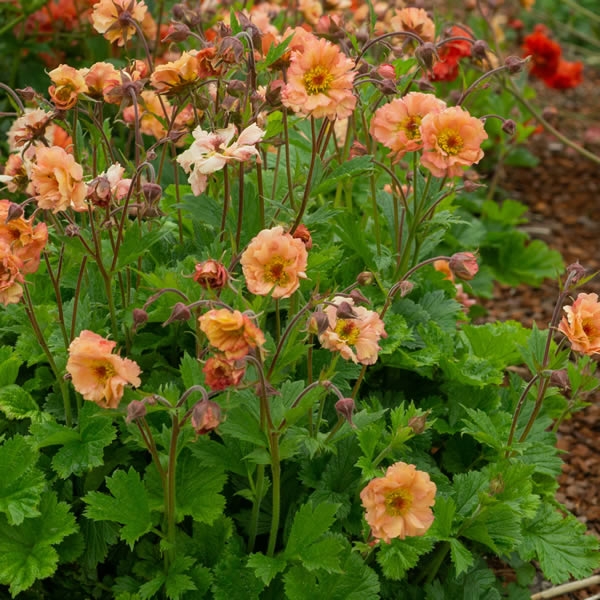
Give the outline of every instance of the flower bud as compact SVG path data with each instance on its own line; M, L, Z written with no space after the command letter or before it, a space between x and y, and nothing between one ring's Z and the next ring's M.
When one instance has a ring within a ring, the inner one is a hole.
M468 252L459 252L452 255L449 262L449 268L454 275L465 280L471 280L475 276L479 269L476 256L472 253Z
M275 80L268 85L265 95L266 102L273 107L279 107L281 104L281 92L285 84L282 80Z
M162 195L162 188L159 184L147 182L142 185L142 191L147 203L151 205L157 204Z
M308 331L313 334L318 335L322 335L326 331L329 326L329 320L326 314L322 311L318 310L313 313L310 318L308 324Z
M511 119L507 119L503 121L502 127L502 131L511 136L514 135L514 134L516 130L516 126L515 122Z
M25 88L19 89L17 87L16 91L26 102L30 102L34 100L37 94L37 92L30 86L26 86Z
M161 43L176 42L182 42L186 40L189 36L191 32L188 26L183 23L178 23L177 22L169 24L166 35L161 39Z
M349 296L351 297L355 304L361 304L370 305L371 301L367 298L357 289L353 289L350 293Z
M417 81L417 85L420 91L424 93L435 92L435 86L425 78L422 78Z
M498 495L504 491L505 486L502 475L498 474L497 476L493 478L490 482L489 491L490 495Z
M352 428L356 427L352 420L352 416L355 408L355 404L354 400L350 397L346 397L337 401L335 405L336 412L349 423Z
M379 75L384 79L395 80L396 76L396 72L394 66L388 63L383 63L378 66L376 70L377 74Z
M427 42L417 47L414 54L417 59L423 66L427 71L431 70L435 62L436 58L439 58L437 54L436 46L431 42Z
M350 151L350 158L354 158L367 155L368 153L366 146L356 139L352 144Z
M399 285L400 297L402 298L408 295L414 288L414 284L411 282L407 280L402 280Z
M213 259L209 259L196 265L193 278L201 287L208 289L221 290L226 286L229 280L229 274L225 266L221 263Z
M553 371L550 377L550 385L558 388L564 393L569 393L571 389L570 381L568 376L568 372L564 369Z
M483 40L476 40L471 47L471 54L473 58L481 60L485 59L487 53L488 47L487 43Z
M147 414L147 410L144 401L133 400L128 404L127 409L126 423L129 424L133 421L145 416Z
M312 243L312 238L310 232L305 225L301 224L300 223L292 235L292 237L296 239L300 239L303 243L307 251L311 249L313 244Z
M170 324L175 321L186 321L190 319L192 315L190 310L187 305L181 302L177 302L174 306L170 316L162 325L164 327Z
M357 283L362 286L371 286L374 281L374 274L368 271L364 271L360 273L359 274L356 279Z
M398 90L395 80L389 79L385 79L378 83L377 82L377 86L380 92L381 92L385 95L391 96L397 94Z
M505 65L507 69L510 74L516 74L521 72L524 67L525 61L520 58L516 56L508 56L505 61Z
M483 184L480 184L473 181L469 179L465 179L463 183L463 190L468 193L474 192L475 191L480 188L485 187Z
M216 402L208 400L202 400L193 407L191 418L192 425L197 435L203 435L217 428L221 421L221 408Z
M243 81L237 80L232 80L228 82L226 87L227 93L235 97L240 97L244 95L247 89L246 85Z
M230 64L241 64L244 53L244 44L237 38L232 36L228 36L223 38L218 48L217 56L223 61Z
M133 331L137 331L138 327L144 324L148 321L148 313L143 309L135 308L133 311Z
M345 301L341 301L337 306L336 313L337 319L352 319L357 318L357 315L353 308L351 304Z
M71 238L76 237L80 235L80 227L73 223L69 223L65 228L65 234L66 236Z
M418 435L424 432L426 428L427 420L427 414L423 415L415 416L408 420L408 427L410 427L416 435Z
M22 218L24 214L24 211L21 205L11 202L8 208L7 215L5 223L6 224L13 220Z
M586 274L586 269L578 262L570 264L567 268L567 273L570 277L570 283L574 284L580 281Z

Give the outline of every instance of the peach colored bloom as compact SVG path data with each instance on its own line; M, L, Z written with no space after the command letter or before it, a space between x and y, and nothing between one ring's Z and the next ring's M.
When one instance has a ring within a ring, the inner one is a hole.
M446 108L446 103L431 94L416 92L411 92L401 98L396 99L378 109L375 113L371 122L370 133L378 141L395 152L395 159L399 161L406 153L421 149L423 145L420 127L422 120L427 114L440 112Z
M212 390L219 391L231 386L237 386L241 380L245 372L245 365L236 366L236 360L228 359L223 355L216 355L208 359L202 370L205 375L205 382Z
M14 121L7 133L8 144L10 152L15 152L19 150L29 143L35 142L41 139L47 139L47 130L51 123L52 113L46 111L42 109L26 109L25 113Z
M338 296L333 299L331 304L324 309L329 325L319 336L319 341L323 347L332 351L339 351L344 359L365 365L370 365L376 362L380 348L378 342L381 337L387 337L383 322L379 317L378 313L369 310L361 306L355 306L352 298ZM341 303L347 303L351 308L354 316L342 317L338 316L338 308Z
M75 68L65 64L61 64L48 74L54 85L50 86L48 90L50 97L56 108L63 110L67 110L73 107L77 103L78 95L88 91L83 74Z
M124 392L125 385L130 384L136 387L142 385L139 377L141 370L137 363L112 353L117 342L108 340L89 330L84 330L70 344L66 370L70 374L73 385L85 400L93 401L103 408L117 408Z
M36 161L31 168L31 179L36 192L36 200L39 207L45 209L50 209L55 213L71 208L79 213L87 210L87 206L84 202L88 186L82 181L83 170L80 164L76 163L74 157L58 146L48 147L39 146L35 152Z
M572 306L568 306L562 307L566 314L557 328L569 339L573 350L584 354L591 355L600 353L600 305L597 294L580 293Z
M459 252L454 254L453 254L449 262L449 268L454 275L464 280L472 280L477 273L479 269L476 256L470 252Z
M216 290L221 290L227 285L229 278L229 274L225 266L221 263L213 259L209 259L195 265L195 271L193 278L201 287Z
M216 402L208 400L202 400L193 407L191 418L191 422L196 434L203 435L217 428L221 421L221 408Z
M425 42L433 42L435 39L435 24L424 9L420 8L408 7L400 10L390 20L391 26L394 31L403 31L413 33L419 36Z
M21 272L22 262L17 256L12 253L9 245L4 240L0 240L0 301L5 307L9 304L18 303L22 297L23 289L21 284L25 281Z
M297 5L298 9L302 14L306 22L313 26L316 25L320 18L323 14L323 6L319 0L299 0Z
M331 120L338 118L345 118L351 116L356 104L356 98L353 93L354 62L343 54L338 47L327 41L313 36L313 40L305 44L303 52L293 51L287 75L288 81L282 90L281 98L285 106L300 114L317 118L325 117Z
M434 517L431 507L435 504L436 485L431 481L428 473L417 470L415 466L400 461L387 468L385 476L373 479L360 493L362 504L366 511L365 518L370 526L373 537L389 543L394 538L404 539L408 537L424 535L433 523Z
M113 87L121 84L121 74L111 63L103 62L97 62L87 69L80 69L80 72L83 74L85 82L88 88L88 95L96 99L103 98L106 89L109 86Z
M299 287L299 279L306 278L307 254L306 247L302 241L283 231L283 227L278 226L271 229L263 230L253 238L242 255L240 261L248 289L251 293L259 295L270 295L277 299L290 297Z
M463 167L478 163L484 154L481 148L481 143L488 137L481 120L471 116L468 112L459 107L450 107L438 113L430 113L424 117L421 123L421 135L423 142L423 151L420 162L436 177L452 176L459 176L463 174Z
M138 2L135 0L100 0L93 8L91 16L92 25L97 32L101 34L111 43L116 43L120 46L124 46L128 39L137 32L134 22L137 22L139 26L144 20L147 10L147 8L143 0Z
M167 133L166 122L170 117L172 113L172 107L166 98L160 99L156 93L150 90L144 90L139 99L138 110L139 126L142 133L146 135L152 136L158 140L163 139ZM135 123L135 107L129 106L123 110L123 118L126 123L131 124Z
M435 270L444 274L445 275L445 279L450 281L454 283L454 276L451 270L450 271L449 261L441 259L434 261L433 266Z
M22 216L8 220L10 207L12 203L8 200L0 200L0 244L7 245L12 253L17 257L21 264L20 271L25 274L34 273L39 267L41 251L45 248L48 238L48 230L45 223L39 223L33 227L32 219L26 219Z
M194 140L189 148L177 157L177 161L189 176L189 182L195 195L200 195L206 188L208 179L207 175L222 169L225 165L234 162L245 162L253 156L260 156L255 145L262 140L264 133L255 123L242 130L236 142L231 142L237 131L235 125L231 124L225 129L219 129L212 133L206 132L199 126L192 132Z
M248 316L236 310L224 309L214 309L199 317L200 328L206 335L210 344L224 353L227 359L240 359L247 355L252 349L262 346L265 342L264 336L260 329L254 325Z
M190 86L199 81L198 62L195 56L188 52L184 52L177 60L165 63L156 67L150 78L150 82L158 94L176 95Z
M26 163L27 159L24 160L23 156L17 152L9 155L6 163L4 167L4 172L0 177L0 183L6 185L8 191L12 193L19 191L24 191L30 195L34 194L33 188L30 183L28 171L30 165Z

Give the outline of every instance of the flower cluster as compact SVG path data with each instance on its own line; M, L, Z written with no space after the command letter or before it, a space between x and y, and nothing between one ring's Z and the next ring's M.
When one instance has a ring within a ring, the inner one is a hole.
M562 59L562 50L559 44L548 37L548 29L543 25L536 25L533 32L524 38L523 47L524 57L531 56L531 63L530 74L542 80L548 87L556 89L566 89L575 87L583 82L583 66L581 62L570 62Z

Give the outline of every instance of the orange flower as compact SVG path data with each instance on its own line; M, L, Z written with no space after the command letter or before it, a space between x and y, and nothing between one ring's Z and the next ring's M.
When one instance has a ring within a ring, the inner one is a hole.
M137 363L129 359L112 354L117 342L108 340L89 330L84 330L71 343L69 347L69 356L66 367L67 372L71 375L73 385L85 400L93 401L103 408L117 408L124 392L125 385L130 384L136 387L142 385L139 377L141 370Z
M319 336L319 341L323 347L332 351L339 351L344 359L365 365L370 365L376 362L380 348L378 342L381 337L387 337L383 322L377 313L360 306L355 306L352 298L338 296L323 310L328 320L329 325ZM350 314L340 314L340 308L341 304Z
M134 0L100 0L93 8L91 16L92 25L97 32L103 35L111 43L116 43L120 46L124 46L127 40L137 32L135 22L139 26L144 20L147 11L147 7L143 1L137 2Z
M435 24L423 8L408 7L400 10L390 20L393 31L405 31L413 33L417 35L425 42L433 42L435 38Z
M301 114L318 118L326 117L331 120L349 117L355 108L356 100L352 88L355 74L353 61L347 57L333 44L323 39L313 37L310 44L304 40L304 50L293 52L287 75L288 82L283 89L281 97L284 105Z
M240 367L236 366L236 361L229 359L222 355L216 355L208 359L202 370L205 375L205 382L212 390L219 391L231 386L237 386L241 380L245 372L245 365Z
M8 200L0 200L0 243L9 247L11 252L18 258L21 263L20 271L26 274L36 272L40 262L40 255L48 240L48 231L45 223L39 223L34 227L31 219L26 219L21 216L8 220L10 207L12 203Z
M26 109L24 114L14 121L7 133L8 144L11 152L15 152L31 142L35 142L42 139L47 139L47 130L51 124L52 114L42 109Z
M424 535L433 523L434 517L431 507L435 504L436 485L431 481L428 473L417 470L415 466L400 461L388 467L384 477L376 478L370 481L360 494L362 504L366 511L365 518L370 526L373 537L390 543L390 539Z
M571 62L561 59L560 60L556 70L553 74L543 78L544 83L549 87L555 89L567 89L575 87L579 85L583 82L583 64L580 62Z
M258 235L254 237L242 255L240 260L248 289L251 293L259 295L271 295L276 299L290 297L299 287L299 279L306 278L307 254L306 248L302 240L296 239L289 234L284 232L282 227L278 226L271 229L261 231Z
M565 306L563 309L566 315L557 328L569 339L573 350L584 354L591 355L600 353L600 304L598 301L598 295L594 293L588 294L584 293L580 293L572 306Z
M103 62L96 62L88 69L81 69L86 84L88 88L88 94L92 97L96 99L102 98L108 86L114 87L120 85L121 81L121 76L119 72L111 63Z
M195 56L188 52L184 52L177 60L165 63L156 67L150 78L150 82L158 94L175 95L182 91L199 80L198 65L198 61Z
M71 208L76 211L81 212L88 210L84 201L88 186L82 181L83 170L80 164L76 163L74 157L58 146L48 147L39 146L35 151L36 163L31 166L31 179L36 192L36 200L39 207L45 209L50 209L55 213Z
M393 150L396 154L395 159L400 159L408 152L419 150L423 145L421 137L420 125L424 116L430 113L438 113L446 108L446 103L433 95L417 92L410 93L379 108L375 113L371 122L370 131L374 138L385 146Z
M142 133L146 135L152 136L158 140L162 139L167 135L166 122L170 117L172 113L172 107L166 98L161 100L157 94L150 90L146 90L141 93L138 109L139 126ZM135 107L129 106L123 110L123 118L126 123L131 124L135 123Z
M479 269L476 256L470 252L457 252L452 255L448 265L453 274L463 280L472 280L477 273Z
M61 64L48 74L54 85L50 86L48 90L50 97L57 109L62 110L67 110L75 106L79 94L86 93L88 90L83 74L76 69L65 64Z
M0 301L5 307L9 304L18 303L22 297L23 289L20 284L25 281L21 272L22 263L20 259L12 253L9 245L4 240L0 240Z
M420 162L436 177L450 177L462 175L463 167L478 163L484 154L481 148L481 143L488 137L481 120L471 116L468 112L459 107L450 107L438 113L428 113L421 122L421 135L423 142L423 151Z
M204 288L216 290L221 290L227 285L229 278L229 274L225 266L221 263L213 259L209 259L195 265L195 271L193 278L198 284Z
M227 359L240 359L247 355L251 349L262 346L265 342L264 336L260 329L254 325L248 316L238 311L225 308L220 310L214 309L199 317L200 328L206 335L210 344L222 351Z

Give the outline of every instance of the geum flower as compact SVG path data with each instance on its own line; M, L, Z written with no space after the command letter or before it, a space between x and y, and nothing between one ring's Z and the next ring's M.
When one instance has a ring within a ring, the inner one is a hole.
M235 162L245 162L253 156L259 156L256 144L261 141L265 132L253 123L242 131L236 141L232 142L237 130L234 124L230 124L227 128L217 130L213 133L202 130L199 125L192 133L194 140L189 148L177 157L177 161L189 176L189 182L195 195L199 195L206 189L208 180L207 175L220 170L226 165Z
M461 58L467 57L471 56L471 48L472 44L465 39L454 39L447 42L438 43L437 51L439 60L433 65L431 77L434 81L454 81L458 75L458 65ZM474 39L472 33L467 29L458 25L454 25L449 32L449 38L469 38Z
M124 46L128 39L137 32L136 23L140 26L145 19L147 8L143 1L137 2L134 0L100 0L98 3L94 4L91 16L92 25L97 32L101 34L111 43L116 43L120 46Z
M87 93L88 89L83 74L75 68L65 64L61 64L48 74L53 83L48 89L50 97L57 109L63 110L67 110L75 106L79 94Z
M402 98L396 99L378 109L375 113L371 122L370 133L380 143L394 151L395 155L394 160L399 160L408 152L420 150L423 146L420 127L423 117L430 113L440 112L446 108L446 103L433 95L417 92L411 92Z
M4 240L0 240L0 301L5 307L9 304L18 303L21 299L23 292L22 284L24 280L21 270L23 263L16 255L11 252L11 248Z
M319 341L323 347L332 351L339 351L344 359L365 365L370 365L376 362L380 348L378 342L381 337L387 337L383 322L377 313L360 306L355 306L352 298L337 296L332 301L324 310L329 325L319 336ZM350 314L341 316L338 311L342 302Z
M543 25L536 25L532 34L525 36L523 43L523 55L531 57L531 65L530 73L535 76L544 79L552 76L557 71L561 57L562 51L560 45L547 36L547 28Z
M85 400L93 401L103 408L117 408L124 392L124 387L128 384L138 387L141 383L139 376L142 370L135 362L112 353L117 342L108 340L89 330L84 330L71 343L69 347L69 356L66 367L67 372L71 375L72 384Z
M304 243L290 234L283 231L283 227L279 226L261 232L253 238L242 255L240 260L248 289L251 293L259 295L266 295L270 294L276 299L289 297L298 289L301 278L306 278L305 270L307 266L307 252Z
M566 315L558 326L558 328L569 340L573 350L588 355L600 354L600 305L597 294L580 293L572 305L563 307L563 309Z
M488 137L481 120L471 116L468 112L459 107L450 107L440 112L426 114L421 123L421 135L423 142L423 151L421 157L421 164L425 167L436 177L451 177L463 175L463 167L478 163L484 154L481 148L481 143Z
M206 335L210 344L224 353L225 357L230 360L240 359L244 357L253 349L261 346L266 342L263 333L251 320L248 316L236 310L224 309L212 309L198 318L200 328Z
M305 40L303 52L293 51L287 74L287 83L282 90L281 97L283 105L300 114L316 118L341 119L349 117L355 108L356 98L353 93L354 62L343 54L337 46L323 39L313 37L309 44Z
M417 470L415 466L400 461L387 468L385 476L373 479L360 493L362 504L366 511L365 518L370 526L373 537L389 543L394 538L404 539L407 537L424 535L433 523L434 517L431 507L435 504L436 485L431 481L428 473Z

